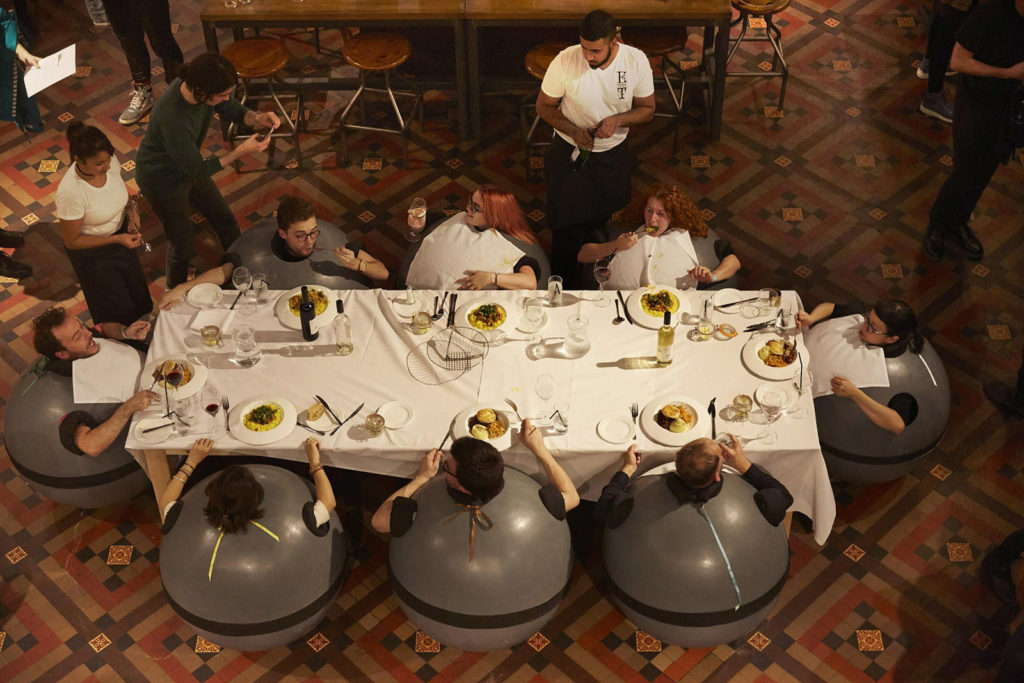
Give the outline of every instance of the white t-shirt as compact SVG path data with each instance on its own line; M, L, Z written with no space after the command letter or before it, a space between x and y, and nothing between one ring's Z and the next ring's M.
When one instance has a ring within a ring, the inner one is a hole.
M104 236L114 234L120 228L129 195L127 188L120 174L121 168L116 156L111 155L110 165L103 187L95 187L79 176L72 165L63 176L56 193L55 200L57 218L64 220L82 220L81 233L85 235Z
M547 96L561 99L560 112L575 125L588 129L593 128L607 117L629 111L632 107L634 98L648 97L654 93L653 75L649 60L643 51L620 43L615 58L604 68L592 69L584 57L581 45L570 46L558 54L547 69L541 88ZM611 149L626 139L628 128L620 126L611 137L595 139L594 151L601 152ZM571 138L559 131L555 131L570 144L576 145Z

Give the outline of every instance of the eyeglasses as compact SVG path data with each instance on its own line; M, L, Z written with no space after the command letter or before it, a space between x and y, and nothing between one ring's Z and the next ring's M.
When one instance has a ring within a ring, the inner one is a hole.
M308 233L301 232L295 233L294 238L299 241L302 242L309 240L316 240L320 233L320 229L315 229Z
M470 200L466 207L466 212L470 214L478 213L482 211L482 207L474 201Z
M441 467L441 471L456 478L456 475L449 467L450 458L446 458L442 463Z
M867 328L870 333L878 335L888 335L888 330L884 329L878 330L880 329L875 328L871 321L870 314L873 309L869 309L865 314L865 323Z

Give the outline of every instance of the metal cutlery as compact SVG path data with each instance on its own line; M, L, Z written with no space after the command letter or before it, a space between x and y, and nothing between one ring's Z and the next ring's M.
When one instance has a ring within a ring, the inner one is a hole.
M141 430L141 434L146 434L151 432L160 430L164 429L168 427L174 427L174 422L169 422L164 424L157 426Z
M325 408L337 424L337 427L330 432L332 436L341 426L342 422L336 414L322 397L318 395L315 395L315 399Z
M437 315L437 311L440 297L435 295L433 306L432 319L436 319Z
M717 438L717 428L716 423L717 413L715 404L717 396L711 399L711 400L708 406L708 412L711 417L712 429L712 438L713 440Z
M621 290L617 291L617 296L622 305L622 310L624 314L626 319L631 325L636 325L632 318L627 308L626 303L622 295Z
M229 309L230 310L234 310L235 307L238 302L245 294L248 290L246 289L241 291L240 291L238 295L231 305Z
M323 436L327 435L327 431L322 431L305 424L298 420L297 419L296 425L316 434Z
M633 440L636 441L637 439L637 420L639 413L639 408L638 403L634 402L630 408L630 412L632 419L634 428L633 433Z
M221 404L224 414L225 426L225 430L228 431L229 429L229 420L228 416L229 406L229 402L228 397L225 395L221 397Z
M449 295L450 294L446 291L441 299L440 303L440 307L436 309L436 311L432 317L435 321L440 319L444 316L445 310L445 304Z
M443 440L436 450L440 451L444 448L451 436L451 432L449 430L445 435Z
M615 299L616 316L613 320L613 324L620 324L625 321L621 313L620 308L619 301Z
M338 425L338 428L333 431L332 430L332 434L344 424L353 418L357 414L359 413L361 409L365 406L365 402L363 402L344 420Z
M509 398L504 398L505 402L512 408L516 416L521 423L523 421L523 417L519 413L517 405Z
M758 300L758 297L753 297L749 298L743 299L737 301L715 306L715 308L720 310L726 308L732 307L734 306L752 302Z
M765 321L765 322L754 324L749 326L744 329L744 332L756 332L765 329L774 325L776 321Z

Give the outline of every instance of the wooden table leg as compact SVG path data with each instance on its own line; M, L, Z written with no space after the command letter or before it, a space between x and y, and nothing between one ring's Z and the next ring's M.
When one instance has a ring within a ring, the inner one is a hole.
M728 17L717 21L717 34L715 38L714 65L714 80L712 84L712 96L710 136L713 141L719 140L721 136L724 101L724 94L726 70L726 63L728 55L730 22Z
M170 477L168 461L168 456L165 450L145 450L144 454L146 461L146 469L153 488L154 494L158 501L169 482Z
M479 139L481 135L481 92L479 50L479 25L473 19L465 22L467 28L465 37L468 75L468 89L470 134L472 139Z
M466 28L467 22L457 18L453 23L455 67L456 71L456 98L458 114L458 133L460 141L468 139L469 135L469 123L471 107L469 101L471 96L467 81L467 57L475 64L475 54L467 52L466 37Z
M206 49L209 52L219 53L219 48L217 35L214 23L203 21L203 30Z

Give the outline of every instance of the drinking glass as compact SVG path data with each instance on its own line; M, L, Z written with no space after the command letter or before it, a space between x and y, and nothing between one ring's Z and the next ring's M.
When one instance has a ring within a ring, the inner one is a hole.
M432 316L428 311L424 310L418 312L413 316L411 325L413 333L419 335L425 334L430 330L432 323Z
M217 418L221 408L221 397L218 389L209 382L204 387L200 395L200 404L207 415L209 416L207 420L210 424L210 429L204 430L214 435L223 434L224 421Z
M249 269L243 266L235 268L232 274L232 281L236 289L240 292L248 291L252 287L253 277Z
M546 407L549 400L554 397L555 385L555 381L553 376L549 374L541 374L537 379L535 385L535 391L537 395L542 401L542 406L543 416L547 417Z
M772 307L771 304L771 289L761 289L758 293L757 305L761 316L770 313Z
M420 232L424 229L426 222L427 204L423 198L417 197L412 200L408 212L410 220L410 228L406 235L406 239L411 242L418 242L421 238Z
M221 346L221 331L219 327L215 325L206 325L201 328L200 332L203 344L212 347L217 347Z
M565 341L565 349L568 354L573 357L581 356L590 350L589 333L589 321L587 317L582 315L577 314L570 317L567 321L567 333Z
M364 424L365 427L372 437L381 434L384 430L386 425L384 417L377 413L372 413L366 417Z
M255 331L252 325L244 324L237 324L233 333L233 338L235 343L234 362L243 367L249 368L255 366L259 361L261 357L261 350L255 340Z
M257 305L261 305L267 302L268 298L268 290L269 286L266 274L261 272L252 273L252 287L255 297Z
M737 421L744 421L748 418L753 402L750 396L745 394L741 394L734 397L732 404Z
M770 426L778 420L782 413L783 397L781 393L773 390L768 390L763 393L760 402L763 414L765 415L766 424Z
M565 401L554 403L554 410L558 412L553 417L553 429L556 434L565 434L569 428L569 404Z
M523 305L523 317L526 322L525 329L532 333L538 332L543 322L543 313L541 299L533 297L524 298Z
M605 307L609 305L609 301L604 296L604 287L611 276L611 259L606 258L595 261L593 272L595 279L598 282L600 295L594 302L595 306L600 307Z
M713 308L711 298L704 300L702 311L699 317L696 329L696 334L701 341L705 341L709 339L711 335L715 332L715 327L712 320L712 316L711 312Z
M547 282L548 294L548 300L549 306L554 307L561 306L562 302L563 282L562 277L555 275L549 277Z

